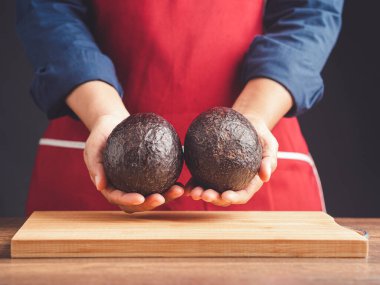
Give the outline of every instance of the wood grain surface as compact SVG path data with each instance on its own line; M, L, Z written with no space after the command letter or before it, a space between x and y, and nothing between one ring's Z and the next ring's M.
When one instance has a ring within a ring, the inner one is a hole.
M342 225L365 230L369 232L369 255L367 259L359 258L239 258L234 257L224 258L76 258L10 259L10 240L23 223L25 219L15 218L0 218L0 284L39 284L43 285L52 284L58 285L65 284L134 284L138 285L143 284L159 285L164 284L207 284L212 285L239 284L282 284L303 284L307 285L324 284L344 285L349 284L380 284L380 219L366 219L344 218L337 219L338 223Z
M127 215L122 212L61 212L35 212L15 235L11 244L11 257L22 257L218 257L237 256L310 257L366 257L368 248L368 240L356 232L336 224L334 220L324 212L238 212L234 211L216 212L149 212Z

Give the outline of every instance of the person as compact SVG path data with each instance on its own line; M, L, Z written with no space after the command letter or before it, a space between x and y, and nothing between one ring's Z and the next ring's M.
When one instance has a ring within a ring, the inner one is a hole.
M239 0L169 1L127 0L65 1L17 0L17 30L34 68L34 78L30 92L36 103L48 116L50 123L39 143L27 204L27 215L36 210L112 210L120 208L129 213L152 210L324 210L323 196L315 167L297 121L297 116L307 111L322 98L323 84L320 73L336 41L340 29L343 0L267 0ZM221 194L212 189L204 189L192 181L186 166L177 183L162 195L156 194L145 197L137 193L126 193L113 188L107 183L102 163L102 154L107 138L114 127L132 113L153 112L161 115L174 125L183 144L186 131L192 120L200 113L213 106L231 107L245 116L257 130L263 149L263 157L259 172L247 188L237 192L227 191Z

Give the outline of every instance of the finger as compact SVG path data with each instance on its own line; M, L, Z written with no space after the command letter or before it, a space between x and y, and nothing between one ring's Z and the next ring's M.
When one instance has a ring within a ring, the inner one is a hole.
M112 204L114 204L122 206L139 205L143 203L144 203L145 199L141 194L135 193L126 193L122 191L118 190L110 189L105 189L101 191L101 192L106 199Z
M221 198L219 198L217 199L212 202L211 203L216 206L225 207L230 206L231 204L231 202L226 201Z
M195 180L191 178L186 184L184 190L185 190L184 195L186 196L190 196L191 194L191 190L197 186Z
M260 167L259 175L262 181L266 182L270 180L271 175L276 168L277 166L278 143L274 136L268 131L265 135L262 136L263 148L263 152L262 154L263 158Z
M164 197L166 202L169 202L173 200L178 198L184 194L184 188L179 185L173 185L167 192L163 194Z
M138 206L140 208L145 211L151 210L165 203L165 198L161 194L155 193L156 194L152 194L145 198L145 202L142 204Z
M152 194L146 198L144 203L140 205L132 206L134 205L124 206L118 206L125 212L131 214L137 212L141 212L153 210L155 208L165 203L165 198L160 194Z
M208 202L212 202L217 200L221 198L219 193L212 189L208 189L204 191L203 192L201 198L203 201Z
M229 201L224 200L218 192L212 189L208 189L204 191L202 195L202 200L206 202L212 203L214 205L224 207L231 205L231 202Z
M262 180L262 181L267 182L269 181L271 176L272 170L272 162L270 157L263 157L262 161L261 162L259 173L259 175Z
M104 169L103 164L102 162L96 162L93 167L93 171L95 174L94 179L94 183L97 190L100 191L105 188L107 187L107 181Z
M247 187L248 188L239 191L235 191L229 190L222 193L222 199L231 203L232 204L244 204L248 202L256 192L260 189L263 184L263 183L259 176L257 174L255 177L250 183Z
M204 191L202 195L202 200L206 202L212 203L214 205L224 207L231 205L231 202L229 201L224 200L220 194L216 191L212 189L208 189Z
M246 190L244 189L245 190L240 190L238 194L237 192L231 190L225 191L222 195L223 200L230 202L232 204L243 204L246 199L246 197L248 194Z
M89 171L90 176L97 190L101 190L107 187L107 182L104 170L103 163L102 151L103 147L97 143L93 143L91 138L86 142L86 146L84 152L84 159L87 167Z
M193 199L194 200L200 200L202 196L202 194L204 190L201 186L197 186L191 190L190 195Z
M85 148L83 152L83 158L86 166L88 170L89 174L91 180L95 186L96 187L93 173L92 172L91 170L90 172L90 167L88 159L88 151L85 146Z

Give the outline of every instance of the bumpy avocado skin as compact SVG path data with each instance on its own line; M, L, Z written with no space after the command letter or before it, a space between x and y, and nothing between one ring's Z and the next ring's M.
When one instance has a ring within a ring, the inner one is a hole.
M237 191L245 188L258 172L262 157L262 148L256 131L250 122L241 114L231 108L223 107L215 107L204 112L194 119L189 128L185 137L184 152L185 161L193 177L198 183L204 187L213 189L221 193L227 190L232 190Z
M110 184L117 189L130 193L135 192L139 193L145 196L155 193L162 193L169 189L177 180L181 172L183 164L183 156L181 142L175 130L171 124L159 115L152 113L140 113L133 114L116 126L108 138L103 154L103 162L106 176Z

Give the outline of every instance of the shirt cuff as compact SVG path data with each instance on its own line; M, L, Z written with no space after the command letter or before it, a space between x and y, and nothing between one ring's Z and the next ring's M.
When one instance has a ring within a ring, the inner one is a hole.
M288 117L299 115L310 109L314 105L322 98L324 88L322 79L319 73L315 71L315 67L308 57L314 56L304 51L288 46L281 42L263 35L255 38L247 54L243 64L242 77L244 85L251 79L262 77L271 79L283 85L290 93L293 98L294 104L292 108L285 116Z
M78 118L67 105L65 102L65 98L79 85L89 81L99 80L109 84L115 88L121 97L123 96L123 91L121 86L117 79L116 72L113 63L108 57L97 50L88 49L77 50L69 50L63 55L49 61L47 65L38 67L35 73L35 78L32 84L31 93L36 103L47 115L49 119L52 119L67 115Z

